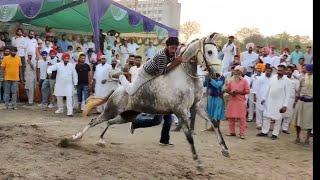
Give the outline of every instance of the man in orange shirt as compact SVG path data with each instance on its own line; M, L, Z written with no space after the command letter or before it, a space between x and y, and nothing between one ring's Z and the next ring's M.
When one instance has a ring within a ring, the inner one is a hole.
M4 96L5 104L8 110L9 106L10 93L12 93L12 98L11 102L12 106L13 109L17 109L17 103L16 105L17 98L18 82L20 81L22 73L22 67L21 58L15 54L17 54L17 50L16 46L11 48L10 56L8 56L4 57L1 66L2 69L3 67L5 84L4 89Z

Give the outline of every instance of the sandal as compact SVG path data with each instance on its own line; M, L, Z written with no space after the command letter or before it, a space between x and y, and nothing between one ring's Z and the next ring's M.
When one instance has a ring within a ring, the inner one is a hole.
M234 133L228 133L230 134L226 134L226 136L236 136L236 134Z

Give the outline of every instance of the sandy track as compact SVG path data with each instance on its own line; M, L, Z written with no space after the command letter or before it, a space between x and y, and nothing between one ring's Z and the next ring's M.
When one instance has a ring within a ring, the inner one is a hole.
M37 107L22 107L16 111L2 109L0 104L0 179L105 179L228 179L232 180L269 179L296 179L307 180L312 179L312 148L307 148L294 144L294 133L289 135L281 134L279 140L273 141L269 138L259 138L254 135L259 132L255 129L253 122L248 124L249 128L247 139L243 141L237 137L224 137L230 150L231 158L226 158L221 154L214 134L210 132L200 132L204 127L203 119L197 119L195 141L197 150L205 166L205 172L199 173L195 167L196 163L192 159L190 148L182 132L171 132L171 140L175 147L162 147L158 145L161 126L136 130L134 135L129 134L129 124L117 125L110 128L106 135L106 146L102 147L95 145L105 125L99 125L91 129L80 142L73 143L67 148L62 148L57 145L63 137L68 137L82 128L87 122L78 114L73 118L69 118L62 115L55 115L53 111L42 111ZM227 133L227 122L222 122L222 133Z

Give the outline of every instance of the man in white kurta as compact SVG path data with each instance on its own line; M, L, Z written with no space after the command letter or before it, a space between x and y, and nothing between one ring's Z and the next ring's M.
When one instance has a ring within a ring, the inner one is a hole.
M270 123L271 119L275 120L275 122L271 138L274 140L278 137L280 130L283 113L285 113L287 109L290 96L290 93L288 83L288 79L285 75L284 77L285 70L285 66L281 65L280 64L277 68L277 75L273 76L270 81L269 86L267 89L267 93L263 96L262 104L266 103L266 107L263 113L263 122L262 129L261 133L257 134L257 136L267 136L270 128Z
M113 89L108 85L107 81L110 80L109 73L111 72L112 68L112 67L110 64L106 63L106 58L105 56L101 56L101 58L100 62L96 67L93 78L95 87L95 96L102 98L105 98ZM98 112L102 112L103 108L103 105L99 106L98 105L97 110Z
M265 105L261 104L261 103L263 99L263 95L266 94L267 88L269 85L272 73L272 69L271 67L267 67L264 74L260 74L262 75L257 79L257 82L253 84L252 88L252 92L254 96L254 101L256 105L255 107L256 117L256 125L258 130L262 130L261 129L263 122L263 112L265 109Z
M248 106L249 104L248 113L248 120L246 121L251 122L253 121L254 112L255 108L254 96L255 96L254 88L257 84L258 79L261 75L261 73L262 69L260 68L261 69L256 69L256 72L251 76L250 93L248 96Z
M294 103L298 94L300 83L300 81L296 78L292 76L293 70L294 70L293 66L289 66L286 68L286 72L288 79L288 85L290 93L290 97L289 99L287 111L283 114L282 131L284 133L289 134L288 129L293 116L294 108Z
M25 76L25 88L27 93L28 101L28 106L32 106L34 102L34 92L35 88L36 74L36 61L33 57L33 53L31 52L26 53L28 54L26 64L26 68L24 74L25 72L24 78Z
M77 73L75 69L75 65L69 62L71 56L67 53L65 53L61 56L63 61L53 65L48 68L47 72L50 76L52 75L52 71L57 71L56 81L54 89L54 94L57 98L58 110L54 112L57 113L63 113L63 98L65 95L67 102L67 115L69 116L73 116L73 107L72 100L74 88L74 86L76 86L78 82L78 77Z
M246 75L250 77L253 73L253 69L255 65L258 60L258 53L257 55L254 51L253 53L254 44L252 43L248 43L246 46L247 50L241 54L241 65L246 68L247 72Z
M234 43L233 44L234 38L233 36L229 36L229 40L228 43L225 44L222 50L222 51L224 55L222 62L222 73L224 74L228 72L229 70L229 68L234 59L234 57L236 54L236 47Z

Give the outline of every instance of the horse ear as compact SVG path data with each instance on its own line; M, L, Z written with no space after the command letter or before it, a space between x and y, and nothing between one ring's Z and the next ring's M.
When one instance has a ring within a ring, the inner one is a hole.
M218 33L214 32L215 33L212 33L209 37L211 41L214 41L217 37Z

